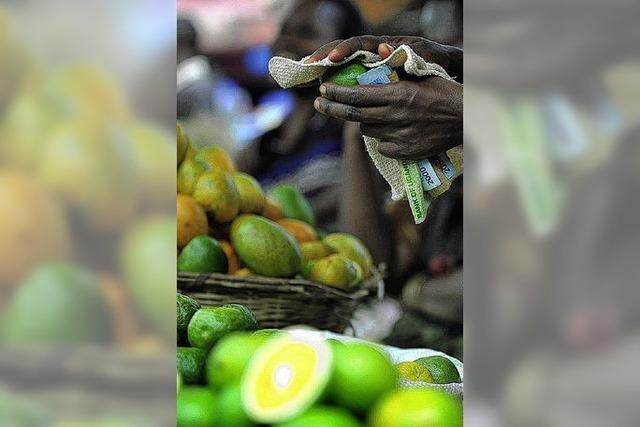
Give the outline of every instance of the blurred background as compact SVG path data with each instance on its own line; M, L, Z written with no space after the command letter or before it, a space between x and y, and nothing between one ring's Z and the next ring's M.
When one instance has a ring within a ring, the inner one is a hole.
M639 27L633 22L640 12L638 2L554 1L495 1L466 2L464 18L465 44L465 167L467 174L465 193L465 414L465 425L625 426L638 424L638 373L633 367L638 356L638 257L640 253L637 222L638 215L640 54L637 45Z
M175 155L175 3L171 1L53 1L0 1L0 299L0 424L4 426L87 425L142 426L167 424L176 418L171 404L175 391L175 253L174 173Z

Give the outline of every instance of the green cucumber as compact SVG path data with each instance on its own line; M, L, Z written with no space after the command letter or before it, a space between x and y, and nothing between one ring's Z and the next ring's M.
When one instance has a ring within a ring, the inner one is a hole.
M207 355L203 349L187 347L177 347L177 369L181 376L184 383L189 384L204 384L205 380L205 368Z
M187 331L188 325L192 317L201 307L199 303L192 298L179 293L177 295L177 309L176 313L177 323L177 340L178 344L187 343Z

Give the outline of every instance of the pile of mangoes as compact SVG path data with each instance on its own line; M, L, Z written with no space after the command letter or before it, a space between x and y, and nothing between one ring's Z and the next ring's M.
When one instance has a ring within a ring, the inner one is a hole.
M219 273L241 276L255 275L288 278L299 276L343 290L357 289L371 275L372 258L365 245L357 238L345 233L327 234L316 228L315 216L309 202L299 190L288 184L275 185L267 194L255 178L238 170L228 153L217 145L198 149L191 144L185 130L178 123L177 128L178 165L177 172L177 228L178 272Z

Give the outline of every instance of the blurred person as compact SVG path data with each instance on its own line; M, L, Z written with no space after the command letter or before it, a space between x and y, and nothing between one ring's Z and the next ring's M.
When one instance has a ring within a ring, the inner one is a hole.
M461 83L437 77L415 78L403 74L401 81L386 85L343 86L327 83L320 85L320 96L315 101L315 108L320 112L329 116L349 121L359 122L362 135L380 138L379 152L390 158L420 160L462 144L463 87ZM406 44L427 61L439 64L451 75L462 82L462 50L451 46L446 46L418 37L395 37L361 36L345 40L334 41L318 49L306 62L315 62L327 57L334 62L342 60L359 50L364 50L379 54L383 58L390 56L394 49L401 45Z
M405 313L386 341L397 346L430 346L461 356L462 292L462 179L455 180L451 189L432 203L424 226L416 227L405 204L393 204L383 211L380 194L383 184L376 189L370 168L356 165L369 161L356 126L351 126L351 136L346 138L345 167L347 174L343 199L343 220L347 230L361 237L374 253L379 253L390 266L389 288L391 294L402 298ZM388 157L399 159L423 159L462 144L462 83L462 50L417 37L359 36L344 41L336 40L318 49L306 62L315 62L327 57L335 63L360 50L367 50L386 58L400 45L407 44L427 61L440 64L460 82L434 77L418 79L403 75L404 81L381 86L340 86L333 84L322 84L315 105L317 110L329 116L360 123L360 133L380 139L379 152Z
M257 177L266 188L285 181L298 187L309 198L321 227L331 230L335 228L338 195L343 176L341 164L343 122L317 113L312 105L318 88L296 88L290 91L294 97L293 113L280 127L267 133L241 155L239 167ZM299 2L286 19L272 49L276 55L299 59L335 38L348 38L362 33L363 25L358 11L350 2L331 0L304 0Z

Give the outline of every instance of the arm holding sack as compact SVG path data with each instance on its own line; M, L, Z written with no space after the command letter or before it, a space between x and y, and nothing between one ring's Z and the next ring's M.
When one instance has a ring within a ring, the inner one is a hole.
M317 98L314 105L317 110L326 115L349 121L359 122L362 134L380 139L379 152L390 158L419 160L441 153L463 143L463 88L461 84L438 77L429 77L420 81L402 81L386 85L342 86L324 82L320 87L321 97Z
M398 159L420 160L446 151L451 148L462 144L463 85L457 82L434 76L417 80L411 76L405 76L410 79L383 85L346 86L324 83L320 86L320 97L315 100L314 106L321 113L347 121L360 122L362 135L378 138L381 142L377 150L385 156ZM451 75L462 77L462 50L454 47L442 45L420 37L359 36L342 41L338 40L325 45L312 54L305 62L314 62L327 58L334 62L340 61L360 50L372 51L384 58L389 57L396 47L405 43L426 61L439 64Z

